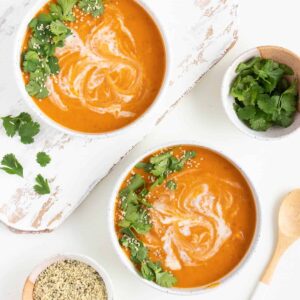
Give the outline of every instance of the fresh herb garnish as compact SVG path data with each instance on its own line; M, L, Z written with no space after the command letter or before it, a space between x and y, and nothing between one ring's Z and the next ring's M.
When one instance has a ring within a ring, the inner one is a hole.
M43 176L39 174L35 179L36 183L36 185L34 185L34 189L38 194L43 195L48 194L50 193L50 189L49 185L48 180L43 177Z
M145 163L146 162L137 163L136 168L142 169L146 172L156 177L156 179L150 188L151 189L163 183L167 176L171 173L182 170L187 161L192 158L196 156L196 151L186 151L182 158L179 159L172 155L171 152L166 152L159 155L154 156L150 158L149 162Z
M29 22L29 27L31 30L31 34L28 42L27 49L22 56L22 63L23 71L29 74L29 81L26 85L26 89L29 95L36 98L41 99L48 97L49 93L46 84L47 79L49 76L58 74L60 70L57 57L55 55L56 48L63 47L66 39L71 33L71 31L64 22L74 22L75 18L73 11L74 7L77 5L83 12L98 16L103 13L104 7L101 0L81 0L78 4L78 0L57 0L57 2L49 4L49 13L41 13Z
M297 85L296 81L290 83L284 76L293 75L293 70L289 67L269 59L263 59L259 57L255 57L246 62L240 63L236 70L238 74L231 86L230 93L235 99L234 108L240 120L254 130L261 131L265 131L275 125L283 127L289 127L293 122L297 107L298 98Z
M148 207L151 205L146 201L145 197L147 193L145 189L142 189L138 194L138 190L144 187L145 183L144 179L140 175L136 174L130 179L128 186L124 189L120 191L119 195L121 199L121 208L124 212L124 218L119 222L119 226L125 228L133 228L137 232L141 234L145 234L151 229L151 225L148 211Z
M16 175L23 177L23 168L21 164L19 163L14 154L8 154L4 156L1 162L0 169L1 169L7 173L9 174Z
M193 158L197 155L195 151L186 151L181 158L177 158L169 151L150 157L148 162L139 162L135 168L142 169L147 173L154 177L154 181L148 189L144 179L140 174L136 174L131 177L126 187L119 192L120 202L120 207L122 211L122 219L118 224L121 228L121 234L120 243L130 251L130 258L140 270L141 274L145 279L156 282L159 285L165 287L171 287L176 284L177 280L172 273L163 270L159 262L154 262L149 259L148 250L140 240L138 240L134 232L138 234L146 234L151 230L152 226L149 213L150 204L148 203L146 198L149 193L154 187L163 183L169 174L182 170L188 160ZM166 181L166 187L171 190L175 190L178 184L173 180Z
M40 166L44 167L48 164L50 163L51 159L49 155L47 153L43 152L39 152L38 154L37 152L36 160Z
M95 17L99 16L99 15L103 14L104 10L103 0L80 0L78 4L79 8L86 13L90 14Z
M141 274L145 279L156 282L160 286L169 288L176 284L177 280L172 273L164 271L163 270L159 262L154 262L150 260L148 254L148 250L141 241L138 240L130 229L122 229L122 236L120 240L121 245L129 249L130 253L130 258L140 269Z
M33 121L31 117L28 113L22 112L22 113L15 117L8 115L10 116L3 117L1 118L3 122L3 126L5 129L6 133L9 137L13 137L17 132L19 134L22 143L27 144L33 143L34 139L32 138L40 132L40 127L39 123Z
M168 182L167 180L166 187L170 190L175 190L177 187L177 185L175 181L173 180L169 180Z

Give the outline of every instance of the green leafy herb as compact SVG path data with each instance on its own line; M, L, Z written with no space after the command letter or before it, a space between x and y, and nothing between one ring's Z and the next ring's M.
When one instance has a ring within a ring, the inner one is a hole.
M93 15L95 17L99 16L99 15L103 14L104 10L103 0L80 0L78 4L79 8L86 13Z
M50 193L50 189L49 185L48 180L43 177L43 176L39 174L35 179L36 183L36 185L34 185L34 189L38 194L43 195L48 194Z
M168 182L167 180L166 187L170 190L175 190L177 187L177 185L175 181L173 180L169 180Z
M57 57L55 55L56 48L63 47L66 39L71 33L71 31L64 22L75 22L75 17L72 11L77 4L83 12L97 16L103 13L104 7L102 1L98 0L82 0L78 2L78 0L57 0L58 2L49 4L49 13L41 13L29 22L29 27L31 30L31 34L28 42L27 49L22 56L22 63L23 71L29 74L29 81L26 85L26 90L30 96L40 99L48 97L49 92L46 86L46 81L49 76L58 74L60 70Z
M146 162L137 163L136 168L142 169L146 172L156 177L156 179L150 188L152 189L157 186L162 184L166 178L170 173L182 170L184 166L188 160L193 158L197 155L195 151L186 151L183 157L179 159L172 155L171 152L166 152L159 155L154 156L150 158L149 162L145 163Z
M4 156L1 162L0 169L1 169L7 173L9 174L16 175L23 177L23 168L21 164L19 163L14 154L8 154Z
M34 139L32 138L35 136L39 133L40 129L40 127L39 123L33 121L31 117L28 113L22 112L22 113L15 117L11 116L2 117L3 125L5 129L6 133L9 137L13 137L17 132L19 134L22 143L27 144L33 143Z
M50 163L51 159L49 155L47 153L43 152L41 152L37 153L36 161L41 165L40 166L44 167L48 164Z
M141 241L138 240L130 229L122 229L122 236L120 240L121 245L129 249L130 251L130 258L140 269L141 274L145 279L156 282L159 285L165 287L171 287L175 285L177 281L173 274L169 272L164 271L161 266L159 262L154 262L149 259L148 254L148 250Z
M234 108L240 120L254 130L261 131L265 131L275 125L285 127L292 125L297 108L298 96L296 81L290 83L284 76L293 75L293 70L289 67L269 59L263 59L259 57L255 57L246 62L240 63L236 70L238 74L231 86L230 93L235 99Z

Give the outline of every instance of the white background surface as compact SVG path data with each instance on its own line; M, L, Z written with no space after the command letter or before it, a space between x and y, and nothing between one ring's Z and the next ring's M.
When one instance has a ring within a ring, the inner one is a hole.
M281 198L290 190L300 186L300 162L299 158L300 142L300 131L280 141L268 142L257 141L239 132L228 120L221 105L220 86L223 73L231 61L241 52L252 47L265 44L281 45L300 54L299 32L296 26L300 7L300 2L295 0L276 1L268 0L241 1L239 42L218 65L214 67L146 139L133 150L128 157L119 164L108 177L99 184L88 198L68 220L59 229L52 233L37 235L24 235L14 234L0 224L0 300L20 300L23 281L32 268L42 260L57 253L70 252L86 254L96 259L108 272L112 278L116 300L159 300L182 299L193 300L198 299L216 300L220 299L241 300L248 298L269 258L276 239L276 222L278 206ZM183 297L163 294L145 285L125 269L119 260L112 247L108 233L107 208L114 183L127 163L137 154L166 141L179 139L191 139L223 151L238 162L250 176L259 194L262 211L262 226L261 237L255 252L244 268L232 279L219 287L199 296ZM270 288L267 300L287 299L292 300L300 299L300 241L292 246L280 262ZM79 178L75 184L81 184ZM84 165L82 171L84 176Z

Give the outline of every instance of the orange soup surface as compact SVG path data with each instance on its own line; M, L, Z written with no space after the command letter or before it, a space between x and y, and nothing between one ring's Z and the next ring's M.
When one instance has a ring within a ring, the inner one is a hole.
M50 94L46 99L33 99L39 108L48 116L58 123L73 130L90 133L100 133L109 132L126 126L142 115L151 105L158 94L164 78L166 59L164 44L160 33L155 23L145 10L135 0L107 0L105 4L104 12L99 18L84 13L75 6L74 11L76 21L65 24L72 30L72 35L66 39L64 47L56 49L55 54L59 61L60 70L59 74L48 78L46 86ZM28 31L22 48L25 52L30 34L30 30ZM50 3L55 1L50 1L39 13L48 11ZM24 74L25 83L29 81L28 74Z
M226 159L218 154L208 149L195 146L176 146L162 151L171 150L174 156L178 158L182 157L185 151L192 150L196 152L196 157L190 160L181 171L170 174L163 184L153 188L147 196L147 201L153 206L149 209L152 226L151 230L145 234L135 234L144 244L148 249L151 260L161 262L163 269L171 272L178 279L175 287L188 288L206 286L217 282L236 267L245 255L252 241L256 225L256 208L252 192L241 172ZM125 188L132 175L137 173L143 176L148 188L153 182L152 176L140 169L134 168L123 183L121 189ZM117 198L115 209L115 228L119 238L121 228L117 225L123 217L120 207L121 198ZM170 180L175 181L177 188L172 190L168 189L165 183ZM143 161L148 162L149 156ZM129 255L128 249L123 250Z

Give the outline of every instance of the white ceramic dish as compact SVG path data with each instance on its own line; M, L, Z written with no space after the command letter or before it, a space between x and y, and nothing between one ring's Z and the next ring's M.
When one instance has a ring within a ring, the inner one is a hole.
M298 79L298 91L300 91L299 78L300 80L300 59L297 55L286 49L275 46L263 46L261 47L257 47L246 51L236 58L226 71L223 78L221 89L221 93L223 106L227 115L231 121L238 129L252 137L264 140L276 139L284 137L298 130L300 126L300 116L299 111L296 115L295 120L292 125L286 128L277 127L273 127L264 132L254 131L241 121L237 116L233 107L234 99L229 93L231 85L236 76L236 72L235 71L239 63L249 60L253 57L258 56L265 58L270 58L281 63L287 64L296 72L294 77Z
M47 259L37 266L35 268L26 279L23 290L22 300L33 300L33 292L34 284L40 273L44 270L49 266L54 263L62 260L69 259L80 261L90 266L97 271L102 278L105 284L107 291L108 296L108 300L113 300L113 293L111 281L106 271L94 260L86 256L77 254L61 254Z
M16 36L14 51L14 66L17 85L24 99L30 108L44 121L49 125L65 133L77 136L87 136L107 138L122 134L126 135L132 127L137 126L145 116L151 114L154 110L164 98L165 92L170 79L171 60L170 43L168 42L168 38L164 29L160 22L156 16L155 12L150 9L146 4L144 0L139 0L137 1L153 19L162 36L164 43L166 55L166 67L164 79L160 90L157 96L151 105L141 116L131 123L124 127L110 132L100 133L87 133L74 130L66 127L53 120L42 111L39 108L26 91L24 82L20 66L21 62L21 51L22 45L27 29L28 25L31 20L37 13L49 0L38 0L32 7L28 14L23 19Z
M226 155L219 151L214 150L214 149L199 142L191 141L178 141L174 142L170 142L156 147L148 151L137 157L134 161L129 164L120 177L117 182L111 196L108 218L110 233L114 247L119 257L128 270L138 277L142 281L146 284L154 288L167 293L186 296L190 295L199 294L210 291L214 288L218 288L226 281L238 273L243 267L253 253L259 238L261 218L260 207L257 194L254 187L249 178L237 163L232 160ZM133 264L126 255L119 243L115 228L114 222L115 202L121 185L128 174L134 166L144 158L162 148L173 146L177 145L193 145L207 148L222 156L231 163L239 170L246 180L250 187L255 201L256 209L256 226L254 235L250 246L245 255L238 265L229 273L220 280L209 285L196 288L165 288L158 285L141 277L135 268Z

